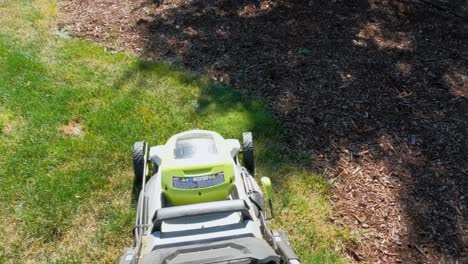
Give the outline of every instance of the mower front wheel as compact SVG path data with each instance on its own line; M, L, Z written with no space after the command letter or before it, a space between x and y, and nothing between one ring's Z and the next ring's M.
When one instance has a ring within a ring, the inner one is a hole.
M252 176L254 176L255 172L254 150L254 146L252 133L250 132L244 132L243 135L243 159L245 168L249 171Z

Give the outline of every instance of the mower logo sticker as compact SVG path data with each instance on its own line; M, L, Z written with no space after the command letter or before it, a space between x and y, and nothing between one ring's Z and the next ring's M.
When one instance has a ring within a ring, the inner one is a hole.
M183 189L192 189L205 188L217 185L224 183L224 172L220 172L212 175L201 176L195 177L173 177L173 186L174 188Z

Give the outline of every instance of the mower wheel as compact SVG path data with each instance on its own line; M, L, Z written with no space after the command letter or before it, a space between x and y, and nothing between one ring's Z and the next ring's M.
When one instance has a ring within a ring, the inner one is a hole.
M141 182L143 180L144 168L144 160L146 144L148 143L144 142L144 141L134 142L133 157L133 165L134 169L135 179L137 182Z
M242 136L243 136L243 161L245 168L249 171L252 176L254 176L255 172L254 152L254 148L253 137L251 132L244 132Z

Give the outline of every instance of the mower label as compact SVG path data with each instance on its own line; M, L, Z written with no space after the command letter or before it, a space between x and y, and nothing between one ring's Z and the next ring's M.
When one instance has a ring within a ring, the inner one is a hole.
M183 189L192 189L205 188L217 185L224 183L224 172L220 172L212 175L201 176L195 177L173 177L173 186L174 188Z

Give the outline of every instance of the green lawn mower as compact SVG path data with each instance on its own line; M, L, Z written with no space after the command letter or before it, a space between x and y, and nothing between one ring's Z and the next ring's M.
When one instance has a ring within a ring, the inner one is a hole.
M280 263L299 264L300 260L291 247L285 233L268 229L267 220L273 217L271 183L268 177L261 178L263 193L253 176L255 171L253 138L250 132L243 133L243 145L237 139L225 139L217 133L203 130L192 130L175 135L164 145L151 147L145 142L137 142L134 146L133 160L136 182L141 183L141 190L137 205L136 224L134 230L135 246L127 249L119 261L120 264L129 264L230 263ZM240 152L243 157L243 166L239 160Z

